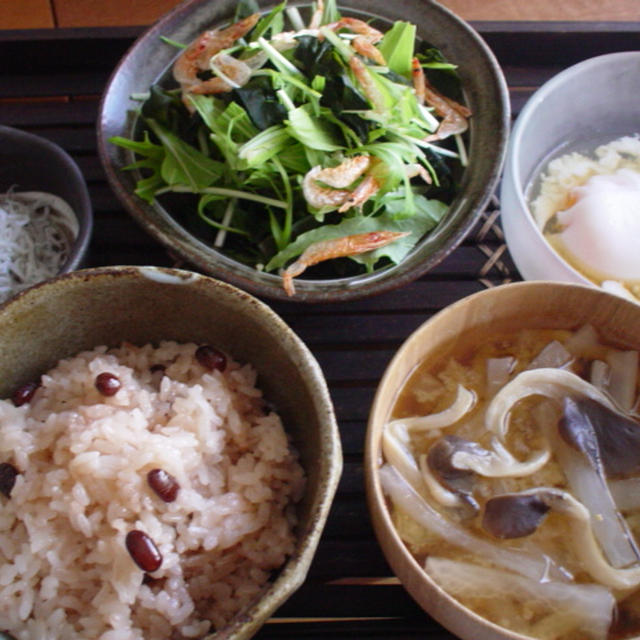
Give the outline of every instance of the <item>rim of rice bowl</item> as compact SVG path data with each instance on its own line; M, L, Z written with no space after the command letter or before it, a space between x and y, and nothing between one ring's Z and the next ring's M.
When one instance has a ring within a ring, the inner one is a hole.
M292 504L301 497L308 470L301 468L279 416L264 403L252 363L238 363L228 351L223 368L203 364L196 345L168 340L156 345L98 346L62 360L43 376L35 393L25 404L0 401L0 463L10 463L18 472L0 515L0 625L19 640L36 638L99 638L103 640L148 640L165 637L170 625L179 638L200 638L215 631L208 620L220 631L214 637L251 638L268 615L304 580L337 483L342 462L332 461L323 487L310 487L314 501L297 530ZM79 272L55 280L91 279L91 275L133 277L173 291L217 281L174 269L110 268ZM146 474L158 467L169 473L178 484L178 499L166 501ZM148 548L136 552L128 548L128 532L142 530L162 557L159 569L148 564ZM319 366L288 327L284 337L298 342L301 369L308 365L312 376L322 376ZM31 307L41 292L27 292L0 308L0 332L10 306ZM119 386L113 394L98 387L97 375L107 372L118 379ZM262 303L240 292L269 321L287 326ZM65 609L80 612L69 616L72 626L65 626ZM280 577L270 583L271 572L277 569ZM222 285L234 296L237 290L229 285ZM339 444L333 441L333 453L339 453Z

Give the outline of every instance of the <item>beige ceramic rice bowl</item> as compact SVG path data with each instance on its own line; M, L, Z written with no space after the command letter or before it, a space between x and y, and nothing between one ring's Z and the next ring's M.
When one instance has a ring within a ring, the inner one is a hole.
M315 359L284 323L263 304L233 287L188 272L153 268L116 267L77 272L32 289L0 308L0 398L0 445L0 627L18 640L92 638L103 640L136 640L202 638L217 630L216 638L248 638L303 581L320 536L341 469L340 442L326 385Z

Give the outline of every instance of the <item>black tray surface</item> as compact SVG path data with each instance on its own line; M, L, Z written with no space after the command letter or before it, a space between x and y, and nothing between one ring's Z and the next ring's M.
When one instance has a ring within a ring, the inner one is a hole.
M439 310L461 298L485 288L521 279L504 244L499 221L499 200L494 195L481 221L457 250L426 276L400 289L356 302L319 305L266 301L310 347L325 372L336 409L345 455L345 466L338 492L307 581L258 633L257 638L327 639L374 638L449 640L455 638L418 607L393 576L375 539L366 507L362 469L363 446L367 417L376 386L393 353L413 330ZM58 143L78 161L88 183L95 214L94 232L86 266L150 264L188 268L147 235L122 208L107 183L98 155L95 126L101 93L112 70L143 29L137 28L89 28L77 29L0 31L0 123L30 131ZM507 78L514 118L535 89L563 68L594 55L637 49L640 36L640 23L472 22L496 55Z

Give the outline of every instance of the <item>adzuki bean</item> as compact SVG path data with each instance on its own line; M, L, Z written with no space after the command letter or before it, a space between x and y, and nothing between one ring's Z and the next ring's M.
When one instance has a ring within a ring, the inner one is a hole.
M12 396L12 400L15 406L18 407L30 401L38 388L40 387L39 383L33 382L29 382L16 389Z
M147 475L147 480L150 487L164 502L172 502L176 500L180 486L176 479L170 474L164 470L159 468L156 468L149 471Z
M15 484L16 478L19 472L12 464L4 462L6 463L0 463L0 492L9 498L10 494Z
M210 345L203 345L198 347L195 354L196 360L204 367L210 370L216 370L225 371L227 360L225 354L218 349Z
M121 387L121 382L117 376L108 372L104 372L95 377L95 386L101 395L109 397L115 395Z
M146 572L154 572L162 565L162 555L153 541L147 534L139 530L132 530L127 535L125 541L126 547L131 557L138 567Z

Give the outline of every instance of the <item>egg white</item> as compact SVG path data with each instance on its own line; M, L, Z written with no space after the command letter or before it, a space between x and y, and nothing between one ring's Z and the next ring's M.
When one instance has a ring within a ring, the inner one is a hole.
M555 239L559 249L573 262L600 280L640 281L640 173L627 169L621 169L612 174L591 176L582 186L574 188L571 193L574 204L566 210L558 212L556 218L562 230Z

